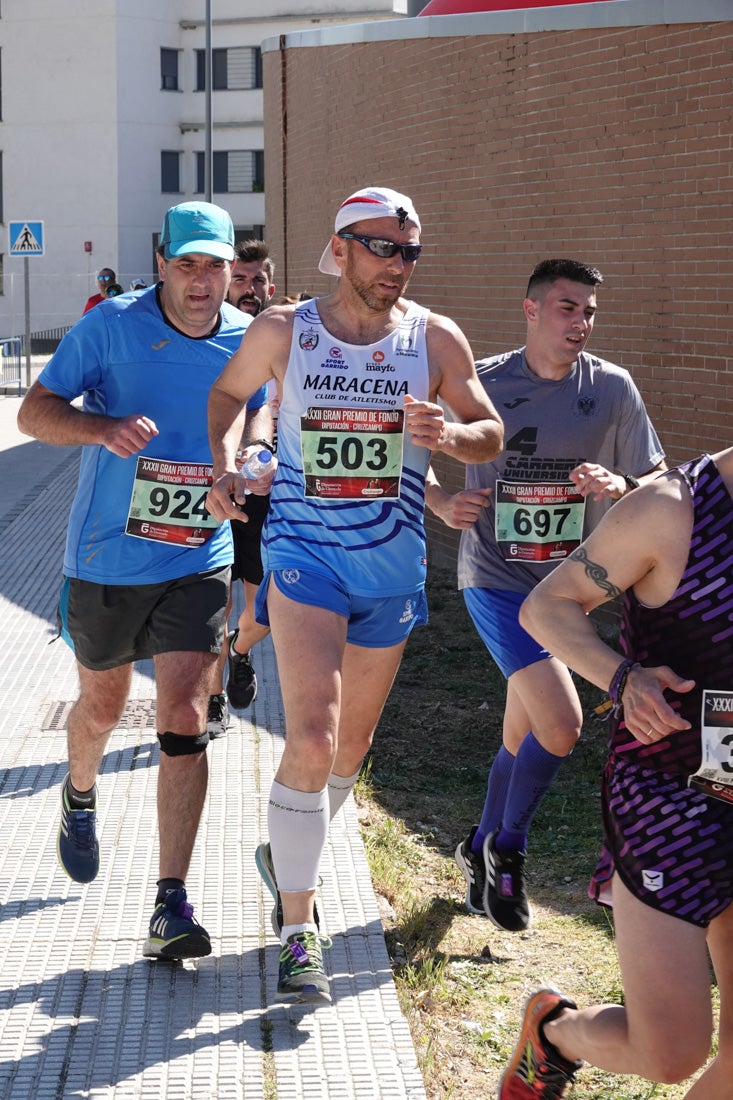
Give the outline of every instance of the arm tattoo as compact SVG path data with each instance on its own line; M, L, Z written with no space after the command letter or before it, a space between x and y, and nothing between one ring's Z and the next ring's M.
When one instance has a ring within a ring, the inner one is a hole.
M622 594L623 590L611 583L608 579L608 575L605 569L598 564L590 560L587 554L581 545L570 555L570 559L584 564L585 572L588 577L600 588L606 593L608 599L612 599Z

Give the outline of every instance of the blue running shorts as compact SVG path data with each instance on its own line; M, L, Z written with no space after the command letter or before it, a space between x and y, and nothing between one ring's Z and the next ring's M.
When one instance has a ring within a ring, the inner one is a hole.
M477 630L492 657L503 674L507 679L514 673L532 664L549 657L550 653L539 645L519 624L519 610L526 597L523 593L511 591L470 587L463 590L465 603Z
M255 619L262 625L269 625L266 603L270 578L285 597L303 604L324 608L348 619L347 643L366 648L388 648L401 643L407 638L414 626L428 623L427 602L424 589L420 588L409 594L387 597L367 597L350 594L335 579L301 569L294 568L275 570L267 573L258 589L255 604Z

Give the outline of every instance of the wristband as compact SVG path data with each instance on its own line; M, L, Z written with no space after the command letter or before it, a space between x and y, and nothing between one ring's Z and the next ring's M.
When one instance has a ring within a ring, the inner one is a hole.
M640 487L640 483L638 479L629 474L620 471L620 475L624 480L626 484L629 491L636 489Z
M274 447L273 443L267 440L263 439L249 440L244 446L247 447L259 445L265 448L272 454L274 454Z
M609 686L608 693L614 709L614 713L618 713L622 704L622 698L630 670L640 667L638 663L628 658L624 658L621 662L616 670Z

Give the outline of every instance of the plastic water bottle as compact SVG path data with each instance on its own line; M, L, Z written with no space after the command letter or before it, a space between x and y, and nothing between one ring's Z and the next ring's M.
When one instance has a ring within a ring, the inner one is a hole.
M241 468L241 472L247 479L256 479L263 474L268 472L271 466L273 457L270 451L264 448L259 451L253 453L249 457L243 464ZM251 490L245 489L247 495L251 495Z

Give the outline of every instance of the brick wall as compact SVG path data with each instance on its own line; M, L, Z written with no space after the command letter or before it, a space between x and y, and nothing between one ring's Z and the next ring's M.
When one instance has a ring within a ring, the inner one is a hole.
M731 374L733 271L733 203L733 21L351 43L265 52L265 113L268 240L278 265L278 290L327 293L334 280L317 272L317 260L332 230L334 210L348 193L369 183L392 186L411 195L421 216L425 249L409 289L414 299L453 318L465 330L477 358L523 343L522 301L529 271L543 256L569 255L598 265L606 276L590 350L628 367L639 385L671 462L732 443L733 393ZM432 559L452 561L456 537L440 524L428 523ZM460 471L446 471L460 485Z

